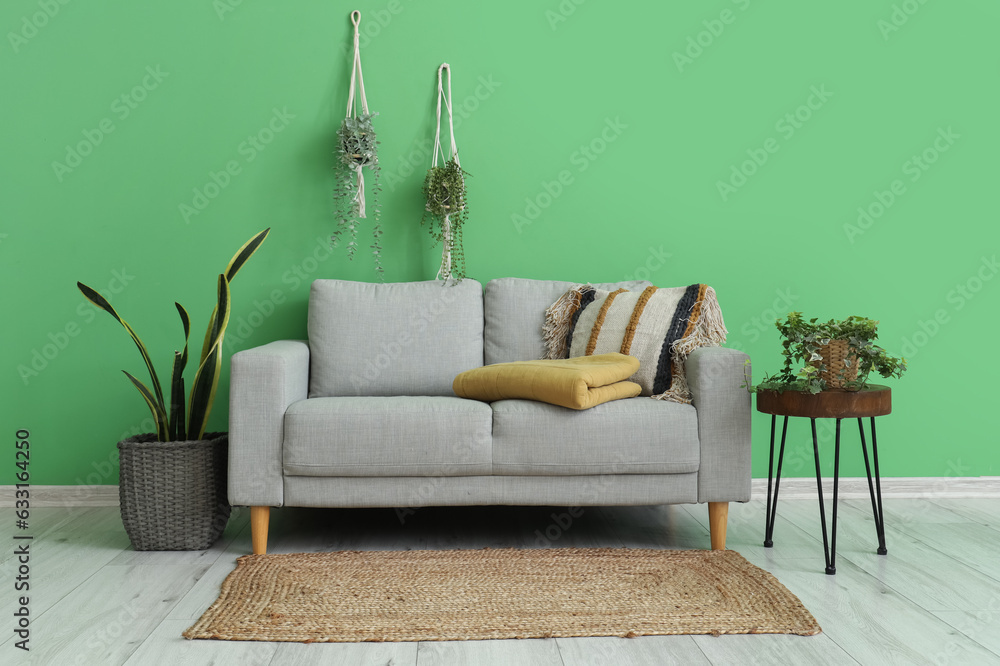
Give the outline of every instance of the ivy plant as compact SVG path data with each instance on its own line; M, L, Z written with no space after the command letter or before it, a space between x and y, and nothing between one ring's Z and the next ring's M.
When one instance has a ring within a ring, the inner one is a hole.
M448 161L442 166L434 166L428 170L423 186L423 191L426 201L425 211L421 223L425 224L430 217L429 231L434 240L443 244L444 256L451 255L451 267L445 266L443 261L441 278L446 280L452 278L461 279L466 277L466 269L463 242L463 227L468 217L468 207L465 177L470 175L453 159ZM448 226L446 231L445 222L446 215L448 219Z
M780 372L773 376L765 375L764 380L756 386L746 385L751 392L763 390L794 390L817 393L828 388L820 374L826 370L820 348L834 340L843 340L848 342L848 356L844 365L857 362L858 378L843 385L846 390L859 390L867 386L867 378L873 370L883 377L901 377L907 368L907 359L892 356L883 348L875 344L878 321L863 317L851 316L846 319L821 322L816 318L805 320L800 312L790 312L784 320L779 319L774 323L782 337L782 353L784 362ZM797 360L804 364L800 369L794 369Z
M337 207L338 226L332 235L331 242L335 248L340 244L342 235L346 237L348 258L352 260L358 247L358 228L367 215L365 200L366 195L362 170L369 169L374 177L371 189L373 217L373 241L371 246L376 272L381 280L384 274L381 262L381 249L380 239L382 232L380 221L380 169L377 152L378 139L372 122L377 113L369 113L344 119L337 133L338 141L338 172L335 196Z

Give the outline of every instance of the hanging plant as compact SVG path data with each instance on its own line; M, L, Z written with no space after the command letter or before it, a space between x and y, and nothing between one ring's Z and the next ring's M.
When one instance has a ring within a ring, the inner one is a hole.
M373 175L372 200L373 222L373 242L370 247L373 255L376 273L381 281L384 274L381 262L381 235L379 194L381 190L379 165L377 151L378 143L372 120L378 114L369 112L361 67L359 35L360 11L356 10L351 13L351 19L354 26L354 57L346 116L337 133L338 174L335 195L338 214L338 226L331 236L331 243L335 248L340 244L342 236L346 236L348 258L352 260L358 247L358 228L367 215L366 194L364 170L368 169Z
M339 170L336 194L338 205L338 227L332 236L333 246L338 245L342 234L347 233L348 239L347 246L348 258L352 259L359 245L357 241L358 231L362 219L367 219L366 192L363 169L367 168L373 173L374 179L372 190L374 227L372 247L376 270L381 277L382 271L380 256L381 249L379 239L382 233L380 225L380 207L378 196L380 190L380 169L377 156L377 138L372 122L377 113L369 113L354 117L345 118L337 133L339 141L338 146Z
M450 280L460 280L466 277L466 268L463 241L463 228L468 216L468 208L465 177L469 175L461 166L454 134L451 87L451 66L444 62L438 69L437 123L432 162L424 181L423 192L426 202L422 225L430 217L429 231L434 240L442 244L442 258L436 279ZM446 161L440 140L442 100L447 108L451 140L451 158ZM448 69L447 95L443 83L443 72ZM439 157L444 163L442 167L438 165Z
M442 166L431 166L424 180L423 191L426 201L423 223L430 216L429 230L432 237L443 245L441 266L438 275L439 279L461 279L466 277L463 241L463 226L468 214L465 179L468 175L455 160L449 160Z

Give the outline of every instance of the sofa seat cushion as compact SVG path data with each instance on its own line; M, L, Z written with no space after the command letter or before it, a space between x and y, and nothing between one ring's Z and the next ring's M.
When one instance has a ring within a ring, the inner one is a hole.
M501 400L493 403L493 473L501 475L671 474L696 472L699 468L700 456L696 410L693 406L638 397L608 402L583 411L525 400Z
M468 279L446 285L443 281L374 284L339 280L318 279L311 286L307 327L310 347L310 372L309 397L358 396L453 396L452 381L458 373L483 364L483 292L480 283Z
M290 405L284 417L283 468L286 475L315 476L457 476L491 474L491 409L487 403L451 397L423 396L397 396L393 397L350 397L305 399Z

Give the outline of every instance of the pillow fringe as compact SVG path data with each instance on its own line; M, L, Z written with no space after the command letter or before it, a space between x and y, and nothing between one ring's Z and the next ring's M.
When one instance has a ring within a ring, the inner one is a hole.
M687 358L695 349L708 346L719 346L726 341L727 331L715 290L711 286L706 286L702 300L693 307L691 316L695 321L689 333L676 341L670 351L674 370L671 388L660 394L652 395L654 399L664 400L686 404L691 404L691 394L686 378L685 365Z
M672 349L675 360L679 356L684 359L697 348L705 346L718 346L725 342L728 332L725 325L715 290L711 287L706 287L703 297L692 309L691 317L695 319L694 325L688 334L677 340Z
M567 342L574 314L580 306L583 284L577 284L565 293L545 311L545 322L543 326L543 337L545 345L545 352L543 359L554 360L567 358L569 350Z

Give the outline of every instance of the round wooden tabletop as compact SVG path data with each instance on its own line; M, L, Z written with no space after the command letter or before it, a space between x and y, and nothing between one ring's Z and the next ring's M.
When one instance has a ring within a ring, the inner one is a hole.
M888 415L891 411L891 388L880 385L869 385L860 391L826 390L816 394L811 394L807 392L762 390L757 393L757 411L764 413L781 416L794 416L812 418L862 418Z

